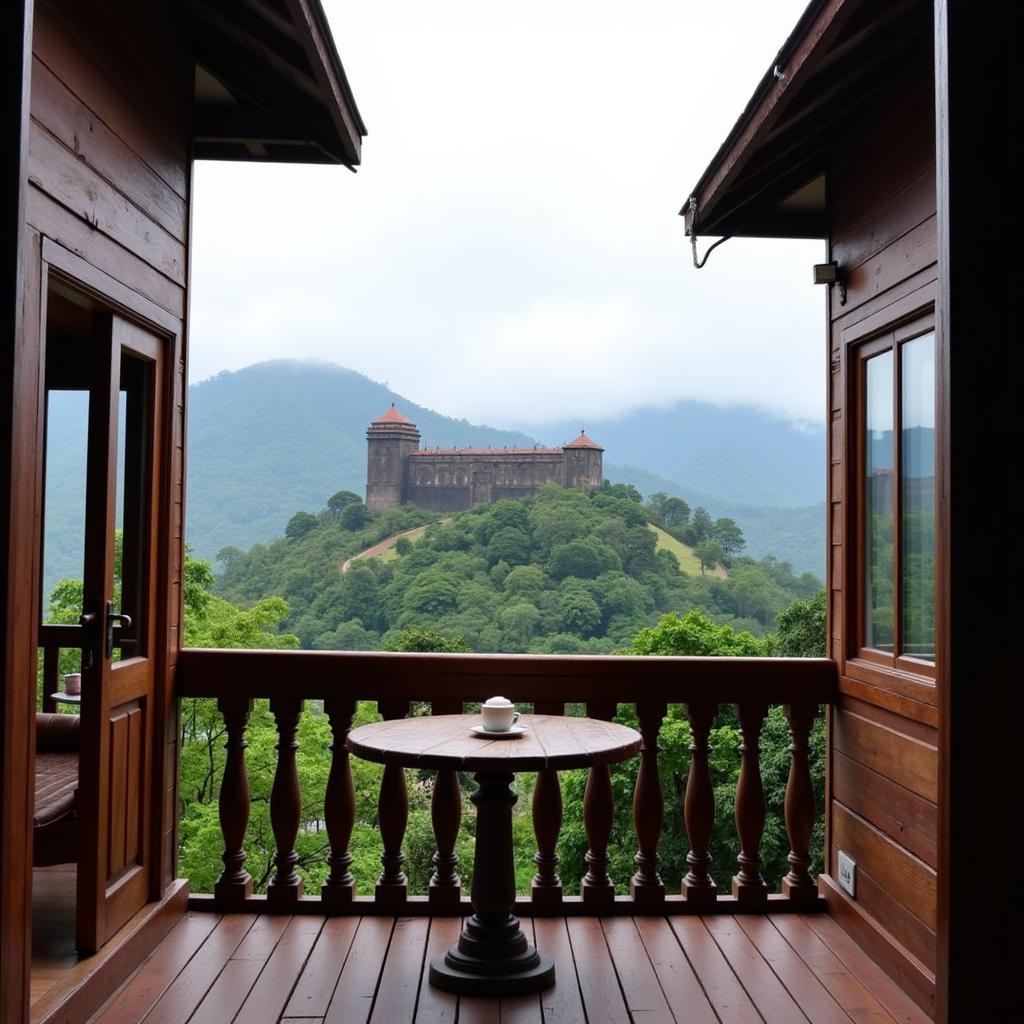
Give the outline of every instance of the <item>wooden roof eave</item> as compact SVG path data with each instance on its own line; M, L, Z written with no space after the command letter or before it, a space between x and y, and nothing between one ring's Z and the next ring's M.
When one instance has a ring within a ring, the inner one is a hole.
M730 230L723 230L720 206L730 187L735 182L755 151L778 124L787 107L787 99L796 94L812 72L814 62L812 58L828 49L843 29L859 0L811 0L794 29L778 52L741 115L693 190L680 213L684 217L686 235L770 233L777 237L784 224L777 217L773 226L745 231L737 224ZM812 224L805 215L797 219L802 234L808 231L820 232L809 237L819 237L824 234L823 224ZM803 182L794 182L794 189Z
M794 194L825 174L832 137L857 110L885 86L886 81L914 47L929 46L926 0L815 0L806 11L682 210L688 235L811 238L825 238L828 225L824 186L817 209L793 209L789 201Z
M330 98L329 109L337 131L350 154L350 166L358 165L361 157L361 140L368 133L358 110L320 0L286 0L296 24L303 24L307 31L302 33L302 44L322 90Z
M340 163L353 169L361 160L361 141L366 131L339 58L319 0L274 0L273 4L255 0L238 0L226 5L211 5L198 0L177 0L185 12L196 63L223 87L224 103L219 96L210 103L198 98L193 113L194 154L197 158L328 163Z

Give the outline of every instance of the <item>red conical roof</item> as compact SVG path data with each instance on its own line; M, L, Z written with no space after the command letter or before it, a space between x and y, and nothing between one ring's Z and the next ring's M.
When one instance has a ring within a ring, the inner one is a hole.
M415 426L413 422L399 412L393 402L389 409L380 417L372 422L375 424L399 424Z
M586 436L585 431L581 428L580 435L573 441L563 446L563 448L587 448L599 450L604 450L590 438Z

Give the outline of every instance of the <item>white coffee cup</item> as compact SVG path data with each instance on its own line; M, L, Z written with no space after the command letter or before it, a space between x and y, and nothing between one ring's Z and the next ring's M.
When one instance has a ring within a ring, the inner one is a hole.
M515 710L513 703L503 696L496 696L487 700L481 707L481 716L484 729L489 732L508 732L520 717L519 712Z

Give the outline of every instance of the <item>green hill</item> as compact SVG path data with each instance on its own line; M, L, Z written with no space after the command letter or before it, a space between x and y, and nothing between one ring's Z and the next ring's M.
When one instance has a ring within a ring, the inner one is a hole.
M186 537L196 555L211 559L226 545L242 549L277 536L295 510L320 508L339 488L364 494L366 461L365 427L393 402L418 423L425 444L443 446L534 446L537 436L476 425L429 410L358 373L334 365L279 360L225 373L190 387ZM706 508L713 517L731 516L745 532L748 554L758 558L770 555L791 563L796 570L824 573L824 505L779 506L752 500L768 491L748 474L739 455L719 458L714 473L704 472L718 431L735 447L750 443L767 473L781 482L795 481L785 492L797 500L815 490L803 482L811 448L807 437L750 410L699 409L703 432L694 429L695 409L681 406L674 411L602 422L597 436L606 448L605 475L614 482L633 484L645 496L660 490ZM59 393L51 399L48 450L45 591L59 578L80 575L83 527L85 407L83 396ZM716 495L725 469L730 466L729 501ZM557 444L578 430L577 424L562 437L545 428L543 440ZM639 444L644 422L651 422L652 446ZM766 457L764 439L773 438L775 462ZM779 459L797 464L791 472L779 467ZM651 460L636 466L624 464L635 458ZM680 458L668 458L674 445Z
M649 525L649 513L633 488L615 484L593 494L551 486L526 499L484 505L440 519L410 505L375 515L357 501L340 512L324 509L317 515L296 516L288 525L288 537L226 553L218 591L232 602L247 604L268 596L283 596L291 610L280 629L299 636L303 647L325 649L382 649L394 644L403 630L420 629L463 640L475 652L606 653L627 645L637 633L668 612L705 611L713 620L761 635L773 627L775 615L794 600L815 592L821 583L810 574L798 577L775 559L734 558L727 579L701 575L689 549ZM425 526L415 543L407 536L383 557L354 557L382 541ZM672 545L689 564L684 572Z

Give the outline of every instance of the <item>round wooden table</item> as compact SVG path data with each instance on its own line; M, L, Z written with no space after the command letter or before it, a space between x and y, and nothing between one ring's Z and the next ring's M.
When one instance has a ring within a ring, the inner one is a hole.
M539 991L554 983L554 960L529 944L513 911L516 894L512 838L512 807L518 798L511 788L515 772L579 768L619 762L640 752L641 734L622 725L585 718L523 715L519 723L526 731L514 738L477 737L470 729L481 721L478 715L421 716L358 727L348 735L347 746L352 753L367 760L409 768L473 770L478 787L471 799L477 809L477 834L471 897L474 914L467 919L458 943L430 962L430 982L447 991L470 995L511 995Z

